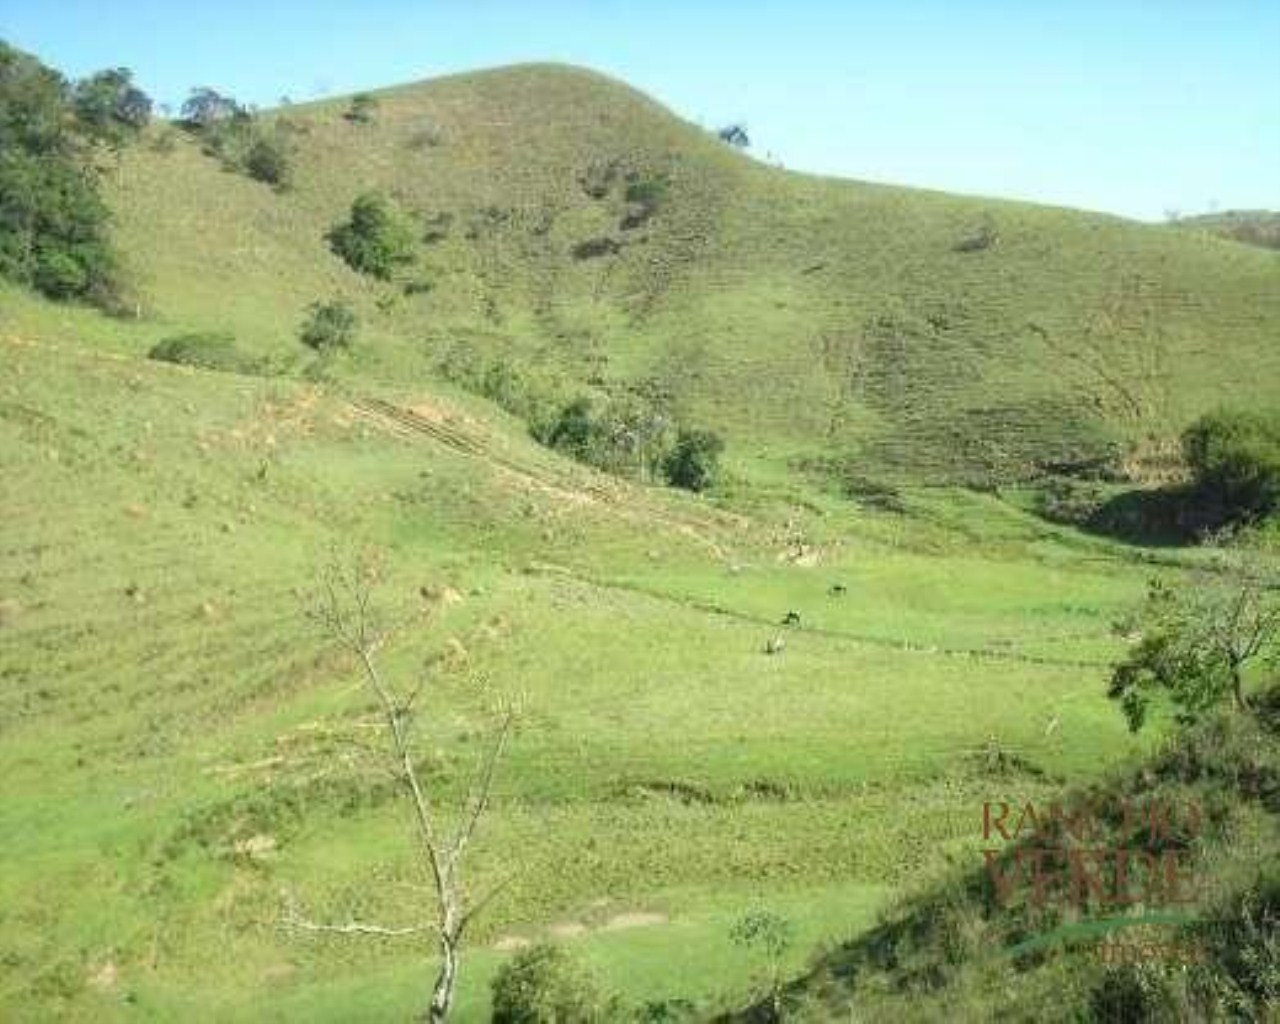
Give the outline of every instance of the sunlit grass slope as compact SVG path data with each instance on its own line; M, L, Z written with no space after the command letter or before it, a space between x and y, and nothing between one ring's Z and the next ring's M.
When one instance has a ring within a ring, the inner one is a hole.
M1058 534L989 497L918 496L909 517L869 512L820 495L751 518L692 499L622 484L545 454L513 423L448 390L385 386L377 394L468 443L462 448L373 411L365 398L302 383L184 370L80 347L6 338L0 414L4 460L3 631L3 1003L10 1018L190 1015L196 1006L239 1020L279 1011L336 1020L407 1013L423 991L419 945L323 941L281 929L289 891L314 915L412 921L419 907L404 815L359 744L369 720L357 678L303 619L299 599L332 545L369 544L385 552L384 600L408 621L388 654L388 669L404 680L430 669L430 712L422 721L443 792L455 793L483 736L485 692L520 693L526 709L474 867L477 882L515 876L475 934L464 1019L483 1019L484 979L512 942L550 934L573 936L630 1000L683 996L710 1005L743 992L754 967L727 943L727 924L744 908L764 902L795 916L798 967L812 941L856 929L890 891L934 869L965 835L989 786L982 753L993 740L1044 772L1010 782L1028 793L1135 749L1101 694L1112 614L1140 591L1146 569L1123 550ZM763 653L784 610L803 616L782 657Z
M1082 212L802 176L755 163L621 84L590 72L557 66L530 66L458 76L384 91L372 124L344 120L345 100L275 111L296 126L296 187L285 195L225 170L184 138L165 153L142 147L127 155L112 181L119 236L142 285L145 309L166 323L232 330L252 349L289 351L303 307L334 292L355 298L375 324L361 355L363 373L419 378L460 344L598 384L653 381L671 391L689 416L728 431L740 458L822 455L856 458L870 470L970 480L1012 476L1134 445L1140 454L1158 448L1204 408L1220 402L1266 405L1280 385L1280 267L1274 255L1209 237ZM373 284L347 270L323 240L359 191L386 190L422 220L425 252L410 276L431 289L407 296L398 284ZM627 176L668 183L656 213L642 224L625 228ZM577 247L595 241L608 246L587 256Z

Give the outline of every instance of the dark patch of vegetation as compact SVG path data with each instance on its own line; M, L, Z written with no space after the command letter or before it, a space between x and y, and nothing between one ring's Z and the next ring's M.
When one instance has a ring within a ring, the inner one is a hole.
M589 239L575 245L572 251L573 258L580 261L615 255L621 251L622 245L614 238L607 236Z
M350 348L358 335L359 321L355 310L341 298L328 301L312 303L299 330L299 337L303 344L321 353Z
M593 974L571 951L560 945L542 943L519 952L499 969L492 983L492 1024L605 1024L617 1011L616 1001L607 999Z
M357 124L371 124L375 118L379 105L377 98L367 93L358 93L352 97L348 108L342 116L348 121Z
M1036 512L1049 521L1082 528L1089 527L1109 499L1108 491L1103 485L1095 481L1083 481L1067 477L1052 477L1043 484L1036 494Z
M708 430L688 428L680 428L674 445L663 461L663 471L668 482L673 486L696 492L704 491L715 483L719 470L719 458L724 449L724 442L718 434Z
M181 107L181 115L187 126L193 129L207 129L219 123L231 120L237 117L247 115L248 111L232 98L206 86L193 88Z
M454 215L446 211L434 213L422 215L423 231L422 240L424 244L431 245L444 240L448 238Z
M328 234L327 239L333 251L355 270L382 280L390 280L397 269L414 261L416 254L416 234L410 221L386 195L370 192L358 196L352 204L350 219L334 227Z
M999 233L993 218L986 214L977 226L958 241L953 247L954 251L961 253L969 253L982 251L993 247L999 242Z
M621 230L633 230L642 226L658 213L669 192L669 182L664 176L656 174L641 174L633 172L630 176L623 196L628 206L620 223Z
M233 335L226 332L192 332L166 338L155 345L148 353L148 357L154 360L224 372L247 374L261 374L266 368L266 361L247 354L237 349Z
M281 189L289 187L292 182L292 164L285 136L280 133L267 134L259 133L254 137L245 154L244 161L245 171L254 179Z
M122 288L117 261L108 241L108 211L100 196L98 174L91 159L94 145L104 144L116 149L137 136L149 116L150 100L132 85L128 70L117 69L93 75L72 87L66 79L31 56L0 42L0 276L33 287L54 300L84 300L113 312L122 308Z
M621 163L618 159L595 160L581 172L578 179L584 193L590 198L596 200L604 199L610 194L621 175Z

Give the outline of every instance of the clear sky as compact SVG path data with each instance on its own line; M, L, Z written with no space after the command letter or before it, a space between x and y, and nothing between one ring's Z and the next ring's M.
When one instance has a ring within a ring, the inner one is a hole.
M209 85L260 105L394 84L450 72L531 60L564 60L611 73L652 94L687 118L710 125L746 121L758 156L772 153L790 169L1105 210L1145 219L1218 208L1280 208L1280 0L907 0L876 2L853 0L358 0L205 0L0 0L0 38L31 51L73 77L104 66L126 65L157 99L178 104L192 85Z

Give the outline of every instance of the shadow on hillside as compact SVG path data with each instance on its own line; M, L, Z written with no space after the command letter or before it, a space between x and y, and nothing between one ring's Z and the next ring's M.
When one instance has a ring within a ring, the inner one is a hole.
M1086 531L1130 544L1160 547L1184 546L1194 544L1206 530L1212 528L1201 510L1191 501L1186 488L1162 488L1154 490L1138 489L1123 492L1110 498L1097 507L1081 524Z

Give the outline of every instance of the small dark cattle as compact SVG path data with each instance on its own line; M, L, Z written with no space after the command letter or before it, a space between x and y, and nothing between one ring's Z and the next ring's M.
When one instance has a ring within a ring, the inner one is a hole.
M835 583L830 586L828 590L829 596L836 597L844 596L847 592L847 586L841 583Z
M801 623L801 618L799 613L790 609L782 619L782 625L787 626L799 626Z

